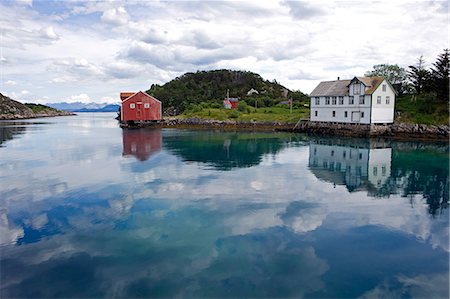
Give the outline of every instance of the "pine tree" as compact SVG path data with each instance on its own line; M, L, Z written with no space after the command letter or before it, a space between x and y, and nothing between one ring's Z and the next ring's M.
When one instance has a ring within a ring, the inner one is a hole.
M439 101L448 103L449 99L449 49L444 49L444 53L440 54L437 59L437 61L433 64L434 68L432 68L432 76L434 88L437 94Z
M414 88L416 94L420 94L424 92L429 92L431 88L431 73L425 67L425 61L423 57L424 56L420 56L416 65L413 65L409 66L408 76Z

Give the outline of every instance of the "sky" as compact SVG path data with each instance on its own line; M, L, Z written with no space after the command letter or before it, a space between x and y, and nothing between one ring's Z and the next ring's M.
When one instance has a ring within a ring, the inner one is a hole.
M269 1L78 1L25 0L21 1L0 0L0 31L1 93L23 102L45 103L66 102L97 102L118 103L120 91L148 90L152 84L163 84L187 72L202 70L225 69L252 71L271 81L275 80L289 89L310 93L320 81L350 78L363 75L375 65L384 63L397 64L405 68L416 63L421 54L429 67L449 44L449 6L447 1L312 1L308 2L279 0Z

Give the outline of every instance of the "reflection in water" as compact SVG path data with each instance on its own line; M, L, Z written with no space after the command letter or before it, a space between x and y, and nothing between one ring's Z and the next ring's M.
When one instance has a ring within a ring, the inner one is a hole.
M258 165L261 161L263 155L268 154L275 154L283 148L284 144L290 138L283 134L257 133L220 133L209 131L199 132L187 132L180 134L167 135L163 138L164 146L173 153L180 157L185 161L194 161L208 164L219 170L230 170L234 168L243 168Z
M430 214L435 215L448 207L449 199L449 184L448 145L441 145L423 144L411 142L389 142L376 140L352 140L317 139L310 141L308 166L310 170L318 179L338 185L345 185L350 192L364 190L368 191L369 195L375 197L387 197L393 194L400 194L405 197L409 197L413 203L414 195L422 193L429 207Z
M171 130L123 130L117 127L113 114L91 114L57 120L57 125L41 126L42 130L25 130L23 137L0 147L0 180L3 186L0 201L1 298L20 297L28 298L69 297L89 298L110 297L300 297L305 298L414 297L448 298L449 257L448 222L448 145L360 140L311 139L291 134L198 132Z
M161 134L161 130L157 129L123 129L122 133L123 145L123 153L122 155L126 157L131 155L135 157L140 161L146 161L152 156L161 151L162 138Z
M328 140L311 141L309 146L310 150L309 161L308 165L312 173L318 178L332 183L338 185L345 185L350 192L365 189L381 189L386 183L391 174L391 161L392 151L391 147L377 148L377 144L356 144L352 143L352 146L343 144L333 144Z
M0 121L0 146L6 141L11 140L16 136L14 135L19 135L25 133L26 129L26 127L22 126L14 126L13 124L7 123L1 123Z

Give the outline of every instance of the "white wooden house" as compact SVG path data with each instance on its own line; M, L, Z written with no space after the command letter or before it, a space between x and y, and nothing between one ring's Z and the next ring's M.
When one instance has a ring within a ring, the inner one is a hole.
M393 123L394 119L395 99L395 92L392 86L382 77L355 77L350 80L339 80L322 82L314 89L310 95L311 100L310 109L310 120L320 122L357 123L364 124Z

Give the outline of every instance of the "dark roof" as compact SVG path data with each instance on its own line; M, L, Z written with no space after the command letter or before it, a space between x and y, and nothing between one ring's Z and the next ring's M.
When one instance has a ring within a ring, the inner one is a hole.
M310 96L344 96L349 94L349 90L348 87L352 81L356 79L362 82L366 86L370 88L364 94L372 94L383 81L385 77L355 77L351 80L344 80L326 81L322 82L311 92Z
M350 80L337 80L335 81L327 81L319 83L319 85L311 92L310 96L343 96L348 95L348 86L350 82Z

